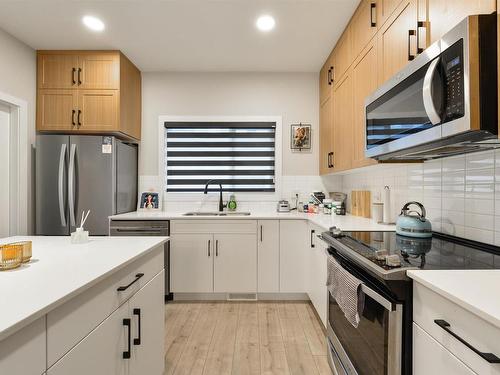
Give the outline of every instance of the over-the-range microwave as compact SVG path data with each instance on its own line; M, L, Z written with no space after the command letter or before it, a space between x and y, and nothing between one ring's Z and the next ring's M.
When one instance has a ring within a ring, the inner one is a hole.
M407 66L368 97L365 102L365 122L366 126L365 143L365 156L381 160L424 160L466 153L500 146L498 139L497 66L497 42L496 15L470 15L412 61Z

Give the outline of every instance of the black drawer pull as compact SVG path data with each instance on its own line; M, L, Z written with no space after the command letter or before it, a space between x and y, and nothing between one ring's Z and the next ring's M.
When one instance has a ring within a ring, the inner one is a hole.
M136 315L138 318L138 337L133 340L134 345L141 345L141 309L139 308L134 308L133 311L133 315Z
M310 233L311 231L310 236L310 246L311 248L315 248L315 243L314 245L313 239L315 232L315 230L311 230Z
M131 320L127 318L123 319L123 326L127 327L127 331L128 331L127 335L128 339L127 349L128 350L123 352L123 359L130 359L131 357Z
M81 75L82 69L80 68L78 68L78 85L81 85L82 83L81 79Z
M370 25L371 27L375 27L377 26L376 21L373 16L374 16L374 10L376 14L376 3L373 3L373 1L370 5Z
M76 125L75 120L75 114L76 112L73 108L72 113L72 126L75 126Z
M451 327L449 323L444 320L437 319L433 321L438 325L438 326L444 330L471 350L489 363L500 363L500 358L492 353L486 353L482 352L475 348L470 344L452 331L451 331L450 327Z
M141 278L144 276L144 273L138 273L135 275L135 279L132 282L125 286L121 286L117 288L117 291L121 292L126 290L135 283Z
M72 85L75 85L76 83L75 74L77 70L75 69L77 68L72 68Z

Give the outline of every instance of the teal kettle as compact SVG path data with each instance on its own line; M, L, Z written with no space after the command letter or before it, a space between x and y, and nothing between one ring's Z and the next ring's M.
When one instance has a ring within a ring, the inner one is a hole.
M402 209L396 223L396 233L403 236L419 238L427 238L432 237L432 226L430 222L426 217L426 212L424 207L421 203L414 201L405 204ZM420 213L409 208L412 205L418 206L420 210Z

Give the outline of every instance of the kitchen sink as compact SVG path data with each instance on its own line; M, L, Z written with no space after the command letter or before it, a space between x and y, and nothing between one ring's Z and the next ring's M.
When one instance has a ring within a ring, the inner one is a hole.
M251 212L188 212L184 214L182 215L184 216L250 216Z

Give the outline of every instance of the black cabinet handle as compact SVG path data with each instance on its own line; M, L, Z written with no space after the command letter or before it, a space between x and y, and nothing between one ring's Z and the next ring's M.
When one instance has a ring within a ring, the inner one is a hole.
M452 331L451 331L449 323L444 320L437 319L433 322L441 328L474 352L489 363L500 363L500 358L492 353L486 353L482 352L475 348L470 344Z
M125 318L124 320L123 318L123 326L127 327L127 335L128 339L127 350L123 352L123 359L130 359L131 357L131 321L129 318Z
M374 19L373 14L374 16L374 12L376 9L376 3L372 2L370 5L370 21L371 27L376 27L376 17L374 21Z
M133 311L133 315L136 315L138 318L138 337L133 340L134 345L138 345L137 346L141 345L141 309L139 308L134 308Z
M328 168L331 168L331 153L330 151L327 155L327 164Z
M416 33L416 31L414 30L408 30L408 41L407 39L408 45L408 61L412 61L415 57L415 56L411 54L411 37L415 35Z
M310 244L311 248L315 248L315 243L314 245L313 239L315 231L316 230L311 230L310 240Z
M423 53L424 49L425 48L421 48L420 45L420 34L419 29L424 28L426 27L426 23L422 21L418 21L417 24L416 38L417 42L417 54Z
M211 245L211 240L208 240L208 257L212 256L211 255L211 249L210 251Z
M77 70L75 69L77 68L72 68L72 84L75 85L76 83L75 74Z
M81 85L82 83L81 79L81 75L82 69L80 68L78 68L78 85Z
M72 126L75 126L76 124L75 119L75 115L76 111L74 110L72 110Z
M77 119L78 127L80 127L82 125L81 120L81 112L82 114L81 110L78 110L78 114Z
M219 256L219 250L218 245L219 241L217 239L216 242L216 256Z
M332 68L331 66L328 70L327 78L328 84L329 85L333 84L332 83L331 75L332 69Z
M261 224L260 229L260 241L263 242L263 227Z
M120 286L118 289L117 287L117 291L121 292L126 290L135 283L141 278L144 276L144 273L138 273L135 275L135 279L132 282L125 286Z

